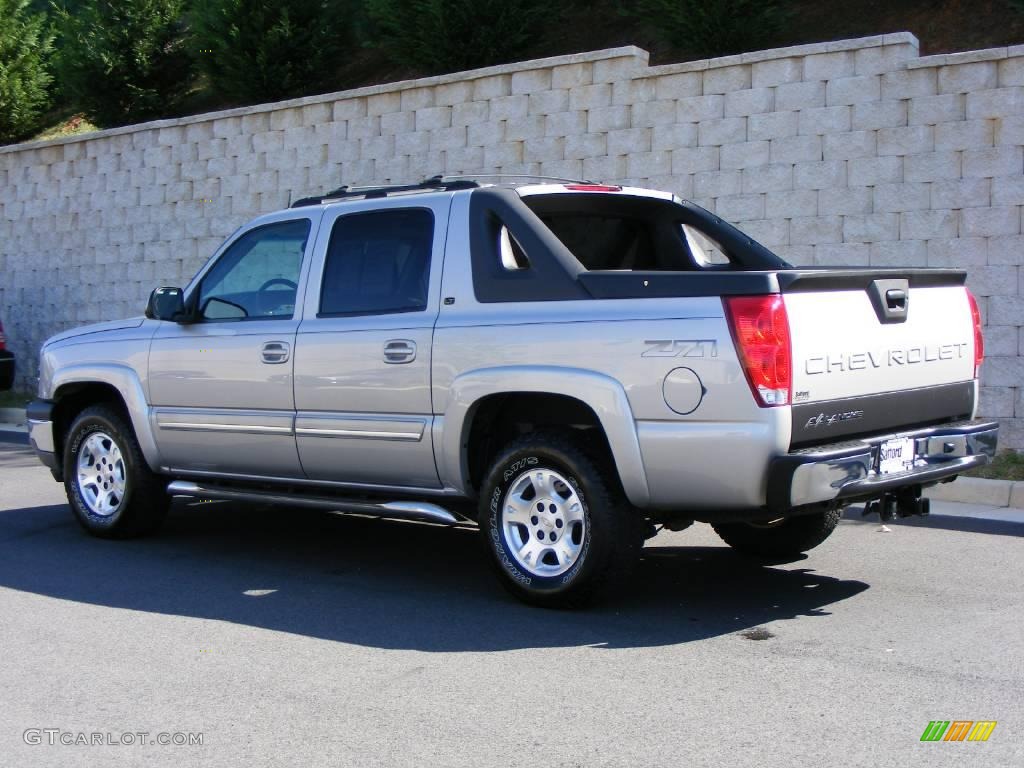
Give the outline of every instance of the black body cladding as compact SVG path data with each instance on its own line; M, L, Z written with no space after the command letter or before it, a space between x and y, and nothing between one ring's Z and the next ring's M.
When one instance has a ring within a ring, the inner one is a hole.
M968 381L944 385L805 404L792 405L792 432L791 447L795 449L834 442L841 438L847 439L882 432L936 425L971 417L974 405L974 381Z

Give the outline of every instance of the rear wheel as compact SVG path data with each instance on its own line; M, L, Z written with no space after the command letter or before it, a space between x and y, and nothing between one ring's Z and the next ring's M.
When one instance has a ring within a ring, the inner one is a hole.
M87 407L75 418L69 430L64 449L64 473L66 494L76 519L92 535L109 538L125 538L153 532L164 519L170 502L165 490L165 481L149 469L131 427L123 415L114 407L104 404Z
M551 432L534 432L512 441L495 460L482 487L479 517L484 540L503 586L525 602L550 607L581 606L626 584L643 544L643 520L629 505L615 483L607 481L595 461L567 435Z
M825 541L838 525L841 513L837 510L827 510L816 514L804 515L763 523L742 522L714 524L713 528L720 537L733 548L745 554L766 557L779 557L794 556L810 550Z

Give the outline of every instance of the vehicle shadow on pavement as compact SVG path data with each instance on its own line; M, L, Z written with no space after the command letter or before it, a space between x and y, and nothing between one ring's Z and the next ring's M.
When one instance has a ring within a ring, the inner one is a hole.
M651 540L629 592L613 602L588 610L563 612L529 608L506 595L494 578L476 530L338 516L317 511L211 503L176 503L160 535L133 541L106 541L87 536L74 521L65 504L0 511L0 586L88 604L224 621L377 648L477 652L542 647L596 646L618 648L670 645L743 631L769 622L799 616L828 616L828 606L868 589L864 582L831 578L808 570L763 566L743 560L726 547L664 547Z

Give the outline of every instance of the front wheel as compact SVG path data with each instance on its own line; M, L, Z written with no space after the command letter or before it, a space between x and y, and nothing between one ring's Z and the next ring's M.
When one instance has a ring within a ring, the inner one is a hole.
M625 500L615 483L605 479L595 462L569 437L559 433L538 432L522 436L509 444L495 460L482 487L479 518L485 544L503 585L522 601L548 607L569 607L582 605L625 584L643 544L643 521Z
M819 545L829 537L838 525L841 513L837 510L827 510L819 513L782 519L767 523L751 523L745 522L713 524L714 531L728 544L744 554L761 557L792 557L803 553Z
M131 426L116 408L104 404L87 407L74 419L65 441L64 460L65 489L69 503L79 523L91 534L107 538L125 538L153 532L164 519L170 500L165 491L165 481L151 471L146 463Z

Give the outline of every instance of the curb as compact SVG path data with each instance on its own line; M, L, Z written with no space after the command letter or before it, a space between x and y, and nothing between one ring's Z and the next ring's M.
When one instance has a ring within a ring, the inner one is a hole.
M999 480L968 477L960 477L953 482L940 484L924 490L924 496L935 500L974 504L996 507L1024 508L1024 481Z
M21 408L0 408L0 444L29 445L26 410Z
M22 408L0 408L0 423L20 425L18 426L26 425L27 421L26 410Z
M27 432L16 428L6 428L6 425L0 425L0 444L11 444L25 446L30 446Z

